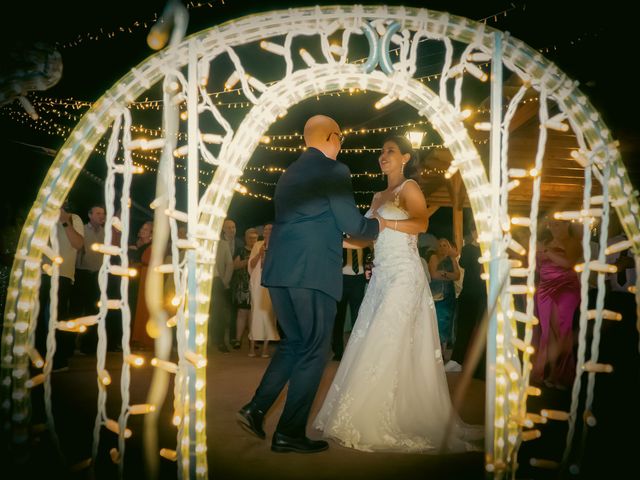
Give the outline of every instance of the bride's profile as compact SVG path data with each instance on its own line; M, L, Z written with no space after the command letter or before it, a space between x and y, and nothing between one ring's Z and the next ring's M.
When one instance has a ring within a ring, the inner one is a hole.
M429 213L420 186L410 178L415 170L414 154L408 139L397 136L386 139L378 160L381 170L387 177L388 188L375 194L366 217L377 215L385 219L387 227L376 239L373 273L345 352L325 400L314 422L314 427L345 446L365 451L435 452L442 450L451 452L475 449L468 441L472 432L477 436L479 429L464 424L453 412L441 353L434 303L417 249L417 235L427 230ZM346 246L362 246L364 242L347 238ZM452 417L455 422L450 430L449 422Z

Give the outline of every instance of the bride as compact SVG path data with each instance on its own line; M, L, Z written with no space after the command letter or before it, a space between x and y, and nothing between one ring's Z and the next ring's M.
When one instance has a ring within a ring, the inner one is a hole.
M379 159L380 168L388 179L388 189L375 194L367 216L379 215L386 220L386 228L375 241L374 270L348 344L326 398L313 426L345 446L364 451L436 452L443 447L446 452L474 449L465 438L472 428L464 424L453 414L441 352L434 304L417 248L417 234L427 230L428 212L422 191L416 182L406 178L416 169L412 166L413 150L405 137L391 137L385 141ZM362 246L364 242L348 239L345 246ZM447 435L451 418L454 422L445 445L441 445Z

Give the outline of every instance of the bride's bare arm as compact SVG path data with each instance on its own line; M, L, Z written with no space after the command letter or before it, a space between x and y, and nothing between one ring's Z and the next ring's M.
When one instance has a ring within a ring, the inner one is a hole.
M410 181L405 184L400 193L400 199L409 216L407 220L387 220L387 228L410 234L418 234L427 231L429 213L428 212L424 196L420 188L416 182Z

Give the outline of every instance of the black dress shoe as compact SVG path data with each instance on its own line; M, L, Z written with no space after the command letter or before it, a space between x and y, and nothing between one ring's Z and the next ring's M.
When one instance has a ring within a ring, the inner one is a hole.
M252 403L249 403L240 409L240 410L236 415L236 417L242 427L246 430L256 435L261 439L267 438L263 429L264 413L256 408Z
M299 438L287 436L278 432L274 432L271 448L272 451L280 453L290 452L303 453L317 453L328 449L328 442L321 440L312 440L306 437L301 437Z

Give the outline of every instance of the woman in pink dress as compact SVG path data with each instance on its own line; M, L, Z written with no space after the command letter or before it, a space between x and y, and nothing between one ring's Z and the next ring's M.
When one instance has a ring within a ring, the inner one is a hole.
M149 317L149 313L145 297L146 277L151 255L151 245L153 233L153 221L147 221L140 227L137 238L136 243L129 247L129 257L131 261L131 265L138 270L138 281L137 292L135 302L135 311L132 307L133 319L131 338L132 348L136 350L153 350L154 346L154 341L148 334L146 328ZM133 308L133 295L130 298L130 304Z
M538 280L535 296L536 313L539 322L534 331L534 344L536 348L531 375L532 382L562 389L568 388L572 385L575 374L575 365L573 324L575 313L580 303L580 283L574 267L582 255L581 245L569 222L550 219L547 223L545 232L541 235L536 257Z

